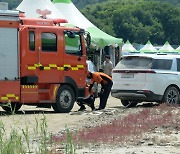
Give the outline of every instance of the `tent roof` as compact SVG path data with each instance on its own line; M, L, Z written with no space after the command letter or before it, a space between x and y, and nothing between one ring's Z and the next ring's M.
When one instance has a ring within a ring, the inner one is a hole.
M65 18L52 3L50 0L23 0L20 4L16 9L20 11L25 12L25 16L31 18L37 18L41 16L41 15L37 13L37 11L38 9L42 11L51 11L51 14L47 15L48 18L60 18L65 19Z
M72 1L70 0L53 0L54 3L72 3Z
M118 45L122 44L122 39L114 38L116 37L111 36L104 32L99 29L88 20L75 6L71 1L72 0L53 0L54 5L57 7L57 8L63 15L68 21L69 23L79 27L83 28L87 31L90 32L92 40L92 44L95 46L102 48L106 47L105 46L118 44Z
M129 41L128 39L126 42L122 47L122 52L136 52L137 51L132 45Z
M179 52L180 52L180 46L174 51Z
M159 49L159 52L175 52L175 51L171 46L167 40L164 45Z
M153 46L149 40L146 45L141 49L140 48L140 52L146 52L144 53L149 52L153 52L151 53L156 52L158 51L153 47Z

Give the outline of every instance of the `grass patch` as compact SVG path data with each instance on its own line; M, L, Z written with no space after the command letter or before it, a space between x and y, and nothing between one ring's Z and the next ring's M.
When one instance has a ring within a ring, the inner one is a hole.
M31 132L30 132L28 127L27 125L25 129L21 129L21 131L18 131L16 127L12 127L10 134L7 134L4 125L2 121L0 121L0 154L12 154L10 153L17 154L26 154L28 153L45 154L64 153L69 154L75 154L76 149L73 142L69 129L67 129L67 135L68 137L66 142L62 142L60 150L59 149L57 153L57 150L59 146L53 138L53 134L47 132L47 123L46 118L43 114L43 117L40 123L37 118L35 118L36 122L36 124L33 130L35 131Z
M77 143L88 143L94 143L117 144L121 143L122 144L126 144L127 142L138 141L143 134L144 133L151 131L158 127L172 127L176 129L180 129L180 115L179 106L176 107L172 106L167 106L166 104L162 104L158 106L153 108L146 108L141 111L137 113L129 114L126 116L124 118L112 121L110 124L104 124L93 128L80 130L78 133L75 133L71 132L73 140ZM67 138L67 136L65 135L56 140L62 141L62 140Z

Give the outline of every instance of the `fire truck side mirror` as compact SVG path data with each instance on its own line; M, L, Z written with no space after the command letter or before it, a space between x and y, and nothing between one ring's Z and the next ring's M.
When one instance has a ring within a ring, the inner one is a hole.
M86 49L86 53L90 53L90 47L91 41L91 37L89 33L87 33L86 36L86 45L87 43Z
M90 51L90 47L88 47L90 46L86 47L86 53L88 53L89 55Z
M90 47L91 41L91 37L89 33L88 33L86 37L87 45L89 47Z
M67 31L67 36L70 38L75 38L75 33L71 31Z

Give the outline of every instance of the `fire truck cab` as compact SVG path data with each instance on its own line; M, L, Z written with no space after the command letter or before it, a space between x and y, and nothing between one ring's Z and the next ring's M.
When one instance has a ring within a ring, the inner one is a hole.
M68 28L60 24L66 20L56 19L58 20L42 19L31 19L22 17L18 11L2 10L4 11L0 11L0 106L6 111L18 111L23 104L28 105L34 105L40 107L52 107L57 112L70 112L73 107L75 101L85 96L86 90L86 76L87 72L86 55L86 48L88 48L90 44L90 34L86 35L84 30L79 28Z

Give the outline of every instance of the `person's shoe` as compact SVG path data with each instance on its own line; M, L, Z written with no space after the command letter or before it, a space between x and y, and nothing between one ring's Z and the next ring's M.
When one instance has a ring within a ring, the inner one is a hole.
M102 110L102 108L98 108L94 110L97 110L95 111Z
M86 110L85 106L81 106L79 110L77 111L85 111Z

